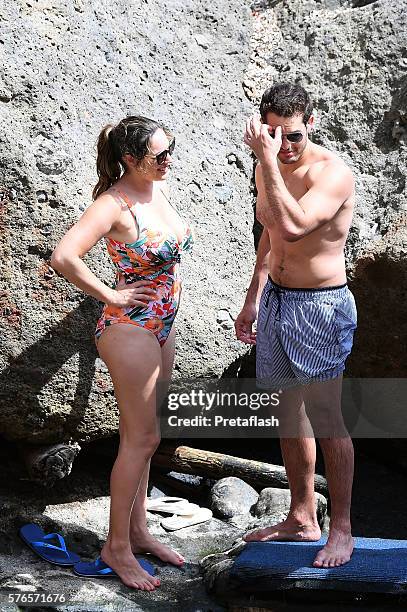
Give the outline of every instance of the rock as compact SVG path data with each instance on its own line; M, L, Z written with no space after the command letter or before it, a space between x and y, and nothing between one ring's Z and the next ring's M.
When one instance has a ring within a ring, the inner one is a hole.
M73 462L81 449L78 443L74 443L70 445L64 444L59 444L45 447L39 446L25 446L20 449L29 474L32 480L39 482L44 486L52 486L56 481L68 476L71 472Z
M255 489L240 479L235 477L227 477L219 480L212 488L210 496L211 509L213 510L214 514L222 518L230 518L236 515L244 514L250 511L251 507L255 504L259 497Z
M230 186L226 185L224 185L218 184L220 185L215 185L214 191L215 195L219 202L223 204L227 202L231 199L233 194L233 190Z
M208 49L212 43L212 40L210 36L206 36L198 34L194 37L198 45L204 49Z
M270 517L277 518L282 521L281 516L285 519L290 509L291 498L291 494L289 490L269 487L262 490L255 506L253 509L253 514L258 518L262 518L267 517L269 525L275 521L270 522ZM315 493L316 501L317 516L320 526L323 525L327 512L327 500L321 493Z
M273 515L277 513L288 513L291 497L289 489L282 489L269 487L262 490L255 506L253 509L253 514L257 517L261 517L267 515Z
M234 327L234 322L230 314L227 310L223 309L222 309L218 311L216 318L218 324L224 329L233 329Z
M358 329L355 336L354 348L349 359L348 368L354 377L367 378L405 378L407 373L407 365L405 357L405 349L407 342L407 323L404 307L407 291L407 215L404 211L394 222L385 235L363 253L356 263L350 287L355 296L358 307ZM391 326L382 324L384 321L391 322Z
M4 103L8 103L12 100L13 96L13 92L11 90L7 89L2 85L0 85L0 102Z
M132 3L126 10L84 2L61 0L56 7L39 11L35 3L26 3L23 8L9 0L0 7L0 20L8 24L0 49L7 61L0 62L0 103L2 107L2 136L0 144L0 185L5 185L0 200L0 294L1 349L0 354L0 434L10 439L46 445L63 442L87 442L117 433L118 419L111 381L104 365L97 358L93 333L101 306L49 269L49 260L56 243L91 201L91 192L96 180L95 141L105 123L119 121L124 115L141 113L166 122L178 139L172 176L169 181L172 202L193 225L198 237L194 256L184 258L184 291L177 322L177 377L219 376L247 350L235 337L231 326L213 334L215 313L226 306L234 319L240 310L254 260L251 231L250 157L242 139L243 122L251 110L240 85L249 47L250 12L244 0L216 1L211 3L174 1L164 7L158 0ZM91 269L104 283L111 284L115 273L102 240L85 258ZM235 164L229 165L225 156L232 151L241 160L247 176Z
M91 456L85 461L78 461L69 479L44 493L44 489L16 477L15 464L4 458L2 449L2 459L0 504L2 511L0 518L0 587L6 594L13 592L22 594L37 593L64 593L65 601L58 601L54 609L67 611L78 610L119 612L129 610L178 610L181 600L185 610L205 609L221 612L223 608L206 593L199 567L200 560L210 554L218 554L226 548L230 548L242 532L216 519L172 534L164 531L160 526L161 515L148 513L148 523L150 531L163 542L180 551L186 557L186 564L182 570L161 562L155 558L152 562L161 581L160 589L152 593L145 594L125 588L119 580L96 581L81 581L72 573L72 569L47 564L35 555L20 539L17 534L18 528L25 523L37 523L46 533L59 532L64 536L68 548L76 552L85 560L96 559L106 538L109 518L108 475L110 463Z
M253 515L249 512L242 514L237 514L229 518L224 519L228 525L234 527L240 531L242 535L252 529L253 521Z

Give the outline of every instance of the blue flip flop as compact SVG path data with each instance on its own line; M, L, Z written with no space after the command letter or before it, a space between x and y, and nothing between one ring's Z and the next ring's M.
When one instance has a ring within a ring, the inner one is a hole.
M72 566L80 561L80 556L67 550L64 538L58 533L45 534L43 530L36 524L26 524L20 528L19 533L20 538L41 558L53 564L63 566Z
M74 565L73 571L77 576L91 578L118 577L115 571L102 560L99 556L95 561L89 562L79 562ZM143 569L153 577L155 573L155 570L152 564L141 558L135 557Z

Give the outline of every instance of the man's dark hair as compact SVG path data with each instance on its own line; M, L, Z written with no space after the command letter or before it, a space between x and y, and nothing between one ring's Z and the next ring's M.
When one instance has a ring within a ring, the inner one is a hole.
M304 123L307 123L312 113L313 108L313 104L309 94L303 87L297 84L285 83L277 83L266 90L263 95L260 105L260 112L262 121L265 122L267 113L271 112L279 116L286 117L291 117L298 114L302 114Z

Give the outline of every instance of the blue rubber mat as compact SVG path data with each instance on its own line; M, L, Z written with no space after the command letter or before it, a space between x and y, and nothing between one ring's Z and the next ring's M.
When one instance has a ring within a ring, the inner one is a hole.
M311 565L318 551L326 543L326 538L322 538L317 542L250 542L237 557L230 571L230 577L236 585L249 588L253 586L256 590L284 589L291 588L331 589L362 592L407 593L407 540L394 540L366 538L355 538L355 548L350 561L342 566L331 568L316 568Z

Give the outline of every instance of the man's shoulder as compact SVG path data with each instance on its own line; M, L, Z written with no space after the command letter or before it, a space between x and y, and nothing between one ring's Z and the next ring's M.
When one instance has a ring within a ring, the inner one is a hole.
M350 167L337 155L328 151L329 155L325 155L321 158L316 160L312 163L310 165L307 172L307 181L310 185L325 179L333 179L353 182L353 173Z

